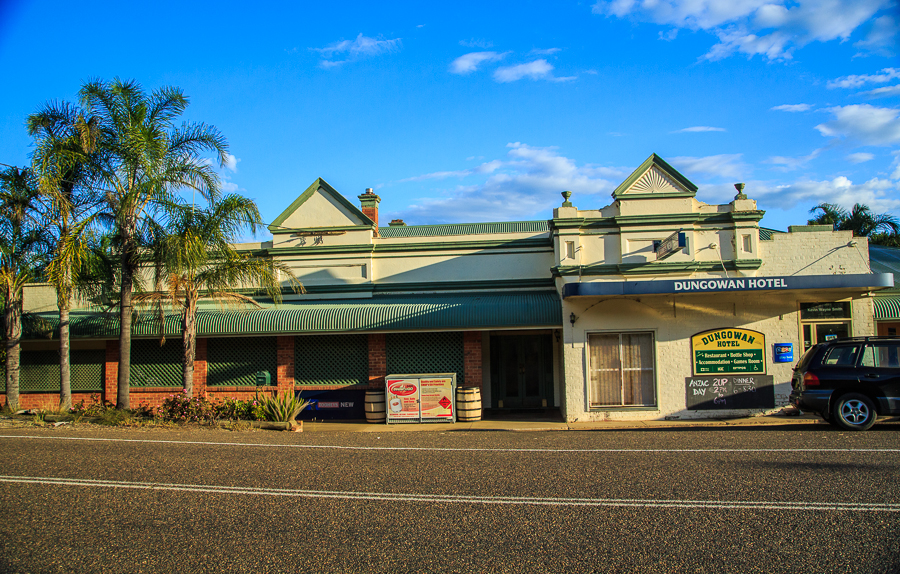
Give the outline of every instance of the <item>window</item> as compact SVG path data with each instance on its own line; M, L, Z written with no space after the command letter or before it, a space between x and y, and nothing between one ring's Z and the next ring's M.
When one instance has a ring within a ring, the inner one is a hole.
M834 347L829 350L823 361L823 364L829 366L851 366L855 365L858 348L857 346L847 346L843 347Z
M888 343L877 343L873 346L867 346L864 351L862 362L862 366L880 368L896 368L900 367L900 345Z
M744 234L742 237L742 242L743 252L748 253L752 253L752 240L750 235Z
M800 303L800 313L804 350L818 343L849 337L851 333L851 311L850 302L843 302L805 303Z
M573 241L565 241L566 249L566 253L565 257L569 259L575 259L575 245Z
M632 406L656 406L655 391L654 340L653 333L645 332L636 333L606 333L589 335L590 370L589 385L590 408Z

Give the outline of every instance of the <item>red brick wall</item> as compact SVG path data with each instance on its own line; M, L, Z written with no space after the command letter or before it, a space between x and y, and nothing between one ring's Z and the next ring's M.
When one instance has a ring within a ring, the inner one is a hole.
M119 359L118 340L108 340L106 343L106 351L104 371L104 389L101 400L115 404L117 399L117 382L119 363Z
M60 401L60 394L57 392L42 392L38 393L20 393L19 404L19 409L39 409L54 410L59 407ZM72 393L72 403L76 404L83 400L86 406L93 402L92 397L99 398L99 393L81 393ZM6 397L5 393L0 393L0 404L6 405Z
M473 386L481 388L483 383L482 338L482 332L478 331L468 331L463 333L464 357L464 382L465 386Z
M369 382L369 388L380 388L384 386L386 374L386 346L384 334L368 334L368 341Z
M196 347L193 377L193 388L194 396L199 397L203 397L207 396L208 369L207 352L207 338L198 338L196 341Z
M293 392L295 375L294 370L295 348L294 350L295 336L277 336L277 356L276 383L280 393L289 392Z
M379 236L377 231L378 225L378 208L377 204L373 206L362 206L361 209L362 213L371 219L375 224L375 237Z

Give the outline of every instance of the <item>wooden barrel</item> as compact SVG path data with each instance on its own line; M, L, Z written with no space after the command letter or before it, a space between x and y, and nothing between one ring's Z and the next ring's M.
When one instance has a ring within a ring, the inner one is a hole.
M478 387L459 387L456 394L457 410L457 420L460 422L469 422L482 420L482 408L481 389Z
M386 423L385 398L385 394L384 390L370 390L366 392L364 405L366 420L369 423Z

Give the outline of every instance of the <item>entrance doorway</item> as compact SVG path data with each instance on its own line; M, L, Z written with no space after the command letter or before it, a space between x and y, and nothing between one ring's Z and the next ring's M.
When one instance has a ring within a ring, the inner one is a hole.
M543 408L553 406L552 342L550 334L539 335L493 335L490 340L491 358L491 400L493 408L502 409Z

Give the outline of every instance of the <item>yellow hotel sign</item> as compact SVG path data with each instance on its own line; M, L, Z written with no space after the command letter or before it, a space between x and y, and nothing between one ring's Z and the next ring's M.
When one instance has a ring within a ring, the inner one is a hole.
M707 331L696 334L691 337L694 375L713 374L726 374L765 373L765 337L762 333L750 330L734 328L725 328Z

